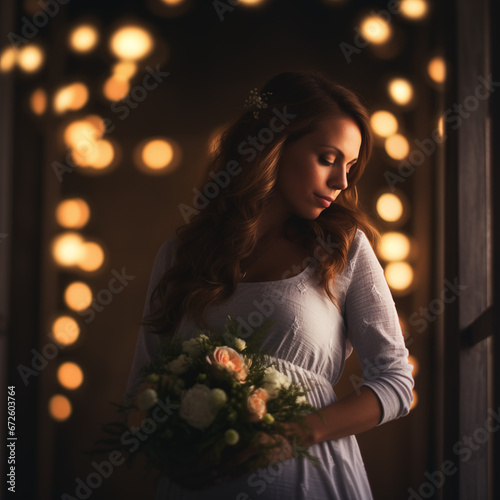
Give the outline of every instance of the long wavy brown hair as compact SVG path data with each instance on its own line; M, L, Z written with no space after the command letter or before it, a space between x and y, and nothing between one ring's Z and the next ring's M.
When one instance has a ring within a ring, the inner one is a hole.
M314 220L306 220L294 215L286 223L287 238L299 244L311 255L318 245L318 239L334 241L334 250L319 261L316 270L318 281L334 304L338 305L331 288L336 276L346 265L348 251L358 227L364 231L373 245L378 237L378 232L366 213L359 207L356 185L363 173L371 152L373 138L368 112L353 92L331 81L319 72L285 72L273 77L259 92L267 92L267 107L260 109L256 118L251 109L232 121L221 134L207 160L206 176L198 187L201 193L210 185L212 194L206 207L197 211L189 222L176 229L177 242L174 263L164 274L152 293L150 301L150 313L141 324L154 326L150 333L174 334L185 313L208 328L204 318L208 305L228 299L234 292L241 275L240 261L251 255L257 242L257 228L275 188L279 161L284 148L313 131L320 120L331 116L348 115L359 127L362 139L358 160L348 174L348 186L331 205ZM230 180L226 187L214 189L217 173L225 171ZM280 130L275 126L277 113L288 116ZM228 175L226 169L240 167L238 174ZM155 299L159 305L154 309Z

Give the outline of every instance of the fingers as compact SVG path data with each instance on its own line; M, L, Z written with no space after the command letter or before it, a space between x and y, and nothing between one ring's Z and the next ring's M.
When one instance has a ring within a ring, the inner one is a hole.
M223 448L220 459L220 465L217 465L214 451L210 450L201 456L194 457L189 466L175 466L169 475L173 481L187 489L194 490L204 489L214 484L218 484L267 466L274 462L280 462L292 457L292 447L287 439L281 435L270 435L261 431L256 437L255 444L248 446L240 445Z

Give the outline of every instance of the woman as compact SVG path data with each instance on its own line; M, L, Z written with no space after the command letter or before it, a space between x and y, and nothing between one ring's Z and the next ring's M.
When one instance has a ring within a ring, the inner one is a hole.
M395 307L381 267L372 249L377 232L358 205L356 187L371 153L372 137L368 114L355 95L316 72L286 72L273 77L258 94L253 94L249 110L226 129L213 153L200 192L210 193L210 200L159 249L152 272L145 308L148 330L141 328L127 391L130 398L141 384L140 367L151 360L163 335L177 334L186 341L199 326L223 333L227 314L239 320L241 336L248 335L267 318L275 322L262 347L276 359L277 368L296 382L316 381L315 387L308 395L309 402L321 410L323 419L313 413L307 417L309 432L289 423L290 441L281 440L280 454L266 455L253 448L238 452L215 471L194 466L191 471L179 471L173 480L162 476L156 498L304 499L369 499L373 498L360 452L354 435L409 413L414 383ZM363 383L348 396L338 401L333 389L353 348L356 352L363 370ZM291 442L304 446L322 461L322 467L316 469L309 461L293 458ZM255 473L247 474L244 468L248 460L257 459L262 467ZM263 442L272 441L276 437L263 435ZM209 488L201 491L192 489L210 484Z

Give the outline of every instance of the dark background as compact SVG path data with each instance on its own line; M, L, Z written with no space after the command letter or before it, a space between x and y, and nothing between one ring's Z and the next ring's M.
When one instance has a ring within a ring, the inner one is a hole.
M413 139L430 137L445 106L445 87L436 86L427 75L427 64L434 55L442 53L450 64L454 61L446 37L452 35L455 3L431 1L427 18L413 22L398 14L389 14L394 36L386 55L370 44L347 61L339 45L352 44L363 15L389 9L385 1L269 0L256 8L236 4L221 22L212 2L190 1L182 14L170 18L161 1L70 1L32 39L44 48L47 61L34 75L17 71L0 75L2 162L10 170L2 189L2 233L6 234L0 253L9 275L3 276L2 354L8 367L4 385L17 385L17 494L5 498L39 499L60 498L65 493L75 496L76 481L92 472L92 458L84 453L102 436L101 425L117 416L111 402L121 402L134 350L151 269L157 250L183 221L178 205L192 204L193 190L203 176L204 162L213 133L241 111L251 89L262 86L270 77L283 71L316 69L360 94L370 110L386 109L395 113L413 150ZM412 330L407 318L440 294L443 261L441 212L443 192L443 150L439 148L399 188L409 200L409 217L396 229L412 237L418 250L410 260L416 274L410 292L394 296L410 353L418 362L415 390L419 401L409 415L357 436L376 500L407 499L409 487L417 490L426 479L424 472L439 468L442 428L440 374L442 317L430 323L422 334ZM106 45L111 33L126 20L146 26L155 37L155 50L142 61L131 85L140 84L149 65L171 74L121 121L100 89L115 59ZM19 364L31 365L33 351L46 345L51 320L57 314L68 313L61 294L67 284L81 278L97 291L107 287L113 269L123 269L135 277L89 324L79 321L82 331L78 342L64 349L25 387L18 375ZM65 174L59 183L52 166L54 161L65 162L60 128L69 120L92 113L111 120L116 127L109 136L119 144L121 158L116 168L102 175L90 176L78 170ZM82 231L85 236L103 243L107 258L102 270L88 275L59 268L50 257L50 242L61 230L53 215L59 200L74 195L84 198L91 207L92 217ZM146 176L133 165L134 147L146 138L160 135L174 138L182 148L182 162L176 170L164 176ZM36 117L29 108L29 97L36 88L44 88L50 96L60 85L77 80L86 83L91 95L84 109L59 116L49 111ZM91 493L91 498L152 498L153 477L142 470L140 460L130 471L124 464ZM376 215L375 203L380 192L389 191L384 172L397 172L398 163L387 155L379 141L359 187L361 201L383 232L393 229ZM32 2L1 1L1 49L8 45L7 33L21 31L24 20L42 7ZM73 27L88 19L99 27L101 38L98 48L81 56L68 50L67 37ZM400 108L390 100L386 88L392 76L402 76L413 82L416 98L411 106ZM85 373L84 385L73 391L62 388L56 380L56 368L65 360L77 361ZM53 421L48 412L48 399L55 393L65 394L72 402L72 415L64 422ZM341 382L335 388L340 397L352 391L351 375L361 373L354 353L349 359Z

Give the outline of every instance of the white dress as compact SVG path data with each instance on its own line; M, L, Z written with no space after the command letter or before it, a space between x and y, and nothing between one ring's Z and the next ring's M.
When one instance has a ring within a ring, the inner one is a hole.
M239 283L234 294L223 303L208 307L206 319L211 330L223 333L228 313L239 321L242 336L248 335L266 319L276 321L262 346L270 354L278 369L297 382L302 382L313 389L308 394L309 403L320 409L338 400L333 388L341 376L346 358L355 350L363 371L363 381L356 384L369 386L379 398L384 412L379 425L408 414L412 400L413 378L394 302L381 267L365 234L358 229L348 255L348 264L343 272L336 277L334 291L341 307L340 313L316 281L314 260L298 275L283 280L254 283ZM308 450L322 461L322 468L316 468L306 459L290 459L201 492L186 491L163 477L159 480L157 500L174 499L291 500L308 499L369 500L373 498L365 468L355 435L312 445ZM128 401L141 382L140 367L150 361L160 340L159 335L149 334L141 326L125 397ZM149 311L149 298L153 288L173 261L177 236L165 242L158 251L150 279L144 312ZM196 324L184 317L177 332L184 341L195 334Z

